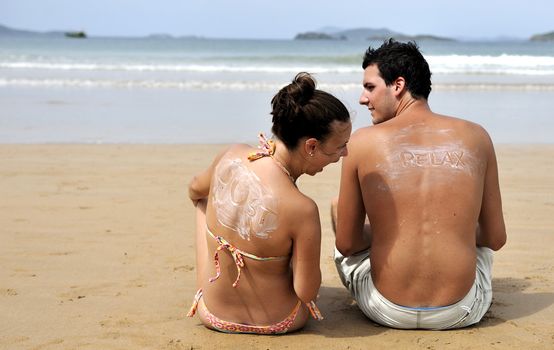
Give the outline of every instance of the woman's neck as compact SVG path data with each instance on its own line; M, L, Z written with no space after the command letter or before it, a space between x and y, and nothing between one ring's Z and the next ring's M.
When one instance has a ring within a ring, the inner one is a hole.
M302 157L301 150L297 149L293 151L290 151L283 142L277 139L275 140L276 146L275 152L273 156L274 160L282 167L284 172L288 174L294 183L300 175L301 176L304 172L304 165L307 157Z

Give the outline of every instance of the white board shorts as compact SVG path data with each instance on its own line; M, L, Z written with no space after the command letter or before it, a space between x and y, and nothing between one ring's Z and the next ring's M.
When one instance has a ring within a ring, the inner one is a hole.
M334 260L340 277L343 283L357 303L362 312L373 321L384 326L401 329L433 329L438 330L443 329L462 328L479 322L490 307L492 300L492 288L491 284L492 276L493 253L491 249L484 247L477 247L477 265L475 282L464 298L454 304L442 307L422 308L415 308L398 305L386 299L373 284L371 276L370 251L358 253L352 256L345 257L335 248Z

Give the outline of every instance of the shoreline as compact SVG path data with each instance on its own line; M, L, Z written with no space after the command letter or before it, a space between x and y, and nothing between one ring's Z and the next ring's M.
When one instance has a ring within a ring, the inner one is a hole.
M247 141L256 143L258 132L263 131L271 135L270 102L273 94L269 92L201 90L195 91L161 90L157 92L135 89L96 89L78 90L67 88L52 89L28 88L17 89L1 88L0 103L4 108L3 126L0 131L0 143L95 144L99 143L136 144L179 144L188 143L201 144L242 142ZM481 125L488 131L495 144L506 143L553 143L554 120L551 116L552 104L551 94L547 91L439 91L430 94L429 104L435 112L465 119ZM351 115L354 130L371 124L370 112L358 103L359 91L338 91L331 91L346 105Z
M554 344L554 268L551 263L554 256L554 176L554 144L495 144L508 238L508 244L496 254L493 272L493 305L482 322L473 327L449 331L402 331L376 326L363 316L340 283L331 256L334 242L329 215L329 202L338 190L340 164L329 165L318 177L300 177L299 188L318 203L322 225L322 249L321 266L323 278L318 305L326 319L321 322L310 321L302 331L283 336L228 335L208 330L195 318L185 317L195 292L194 243L194 211L186 196L186 186L192 175L206 167L225 144L124 144L0 144L0 190L3 199L0 203L0 306L4 315L0 320L0 348L19 349L118 349L265 348L269 349L296 348L364 349L368 347L423 348L481 348L485 347L551 349Z

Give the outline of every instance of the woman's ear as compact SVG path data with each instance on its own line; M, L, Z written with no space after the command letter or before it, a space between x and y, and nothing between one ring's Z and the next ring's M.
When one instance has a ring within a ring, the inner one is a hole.
M309 156L313 156L315 152L315 151L318 141L316 138L308 138L305 142L305 147L304 145L305 151Z

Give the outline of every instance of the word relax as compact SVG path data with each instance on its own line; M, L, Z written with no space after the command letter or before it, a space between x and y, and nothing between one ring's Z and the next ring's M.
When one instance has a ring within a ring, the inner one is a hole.
M401 162L404 167L412 167L416 166L420 167L429 166L447 166L461 168L465 165L462 159L464 154L464 151L448 151L444 152L420 151L419 152L403 151L400 155Z

